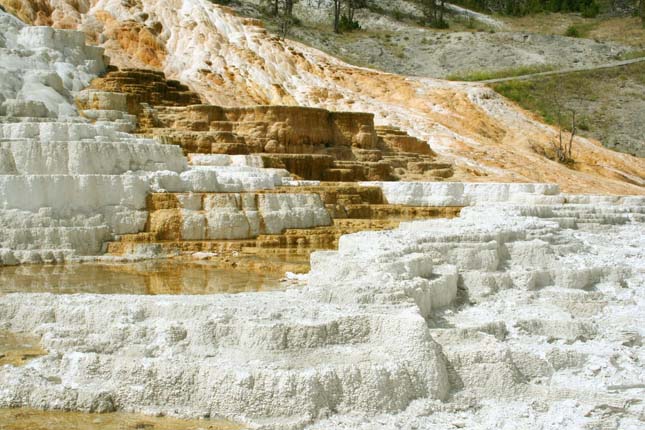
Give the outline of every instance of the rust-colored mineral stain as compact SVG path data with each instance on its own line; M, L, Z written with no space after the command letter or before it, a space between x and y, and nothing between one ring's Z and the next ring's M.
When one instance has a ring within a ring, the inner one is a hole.
M231 430L245 428L241 425L229 421L212 419L204 420L185 420L166 417L150 417L137 414L119 413L98 414L90 413L55 411L47 411L25 408L18 408L14 409L0 409L0 430L138 430Z
M23 365L29 360L46 354L46 351L40 347L40 341L37 337L26 334L12 332L4 330L0 330L0 366L8 365L19 366ZM0 416L0 423L3 422L1 413Z

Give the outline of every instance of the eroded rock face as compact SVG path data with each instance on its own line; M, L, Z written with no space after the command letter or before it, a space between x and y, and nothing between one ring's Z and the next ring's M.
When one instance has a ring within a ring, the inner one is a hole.
M90 89L82 91L77 98L77 105L82 108L85 117L95 120L120 121L133 120L131 114L137 117L138 132L155 136L164 142L179 145L188 157L199 154L225 154L230 155L261 154L264 162L257 167L282 168L301 178L312 180L339 181L411 179L443 179L453 175L453 164L438 161L426 142L411 136L395 127L374 126L373 115L367 113L337 112L292 106L269 106L225 107L200 104L199 96L177 81L166 80L163 73L139 69L124 69L119 71L111 71L105 76L94 80ZM202 158L199 165L205 165L206 158Z
M330 296L334 301L372 301L376 289L378 300L392 300L401 287L414 297L421 313L428 316L431 336L440 344L445 355L453 394L450 402L442 405L428 401L415 401L402 413L372 419L348 415L332 417L311 427L318 428L447 428L451 426L492 429L505 426L535 428L565 422L576 428L638 428L643 408L630 403L643 394L642 347L642 310L645 305L642 253L644 209L642 198L609 198L567 196L567 204L530 206L516 205L491 207L487 205L463 209L460 219L406 223L396 231L359 233L341 238L339 251L313 255L309 284L321 286L322 294L329 294L325 286L344 285ZM446 265L456 270L458 281L454 290L438 289L423 274L413 282L401 279L392 290L384 280L432 263L434 269ZM608 404L616 405L612 412L603 413ZM453 300L453 306L438 309L448 300Z
M172 140L171 130L220 133L232 133L244 138L248 153L272 152L301 154L320 152L319 148L329 147L330 151L351 152L352 146L365 146L369 149L375 147L377 139L373 124L373 116L365 113L331 112L322 109L304 108L292 106L255 106L239 108L229 108L217 106L203 105L181 108L158 108L153 113L153 133L167 135ZM189 147L188 142L184 145L186 152L200 152ZM362 129L364 134L358 135ZM212 150L208 152L220 152Z
M158 194L151 196L149 230L160 240L207 240L230 239L251 239L263 234L280 234L288 228L306 229L331 224L331 219L318 194L240 193L228 193L224 194L179 194Z

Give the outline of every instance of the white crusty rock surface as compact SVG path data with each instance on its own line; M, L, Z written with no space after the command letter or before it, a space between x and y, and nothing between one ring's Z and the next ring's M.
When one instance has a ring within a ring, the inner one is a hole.
M414 206L455 206L460 207L491 203L556 204L565 202L565 197L561 195L559 187L555 184L533 183L472 183L450 182L362 182L361 185L370 186L379 186L389 203Z
M645 333L645 201L586 196L573 203L547 205L485 204L464 209L459 219L410 222L393 231L358 233L341 237L339 250L313 254L307 283L301 288L280 292L197 297L12 294L0 300L0 324L7 329L38 334L49 354L21 367L7 366L0 370L0 406L27 406L89 410L119 409L185 416L224 416L261 428L432 429L459 428L482 429L517 428L642 429L645 382L643 337Z

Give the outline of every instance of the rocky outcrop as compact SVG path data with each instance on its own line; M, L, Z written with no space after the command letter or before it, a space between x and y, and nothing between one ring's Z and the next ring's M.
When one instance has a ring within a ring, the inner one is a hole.
M373 124L373 115L364 113L356 114L348 112L330 112L322 109L306 108L291 106L257 106L238 108L227 108L219 106L202 105L182 108L164 108L160 107L145 113L153 116L152 120L144 121L153 124L151 130L141 130L173 140L173 132L177 133L178 143L182 143L181 131L188 131L205 133L184 137L189 141L191 137L201 136L205 139L224 144L235 144L237 139L243 138L247 153L285 153L302 154L322 152L327 147L330 154L336 153L340 156L351 154L351 147L372 148L376 146L377 138ZM201 152L198 142L193 148L185 140L183 146L186 152ZM207 148L205 152L226 153L226 149L218 151L217 147Z
M354 201L355 205L335 201L331 194L347 193L348 187L325 187L304 193L296 187L283 188L277 193L260 193L289 183L288 170L300 177L329 180L390 179L393 171L391 164L380 159L386 153L404 154L401 149L418 151L415 157L433 156L422 143L413 148L401 146L413 141L401 133L393 133L406 143L397 144L376 134L371 115L281 106L234 108L190 104L200 99L177 82L167 81L161 73L127 69L95 78L108 67L101 49L85 46L81 33L41 27L27 27L3 13L3 25L14 30L5 42L12 51L0 51L9 85L3 87L0 132L0 185L2 189L0 223L5 233L0 240L0 263L9 264L24 262L61 262L85 256L100 256L107 248L112 254L154 256L183 252L241 249L225 240L246 240L249 248L268 248L272 243L282 248L334 247L341 234L366 228L396 227L396 220L417 214L438 215L438 211L386 208L386 201ZM352 222L315 233L316 240L302 239L307 233L294 231L331 225L332 218L358 218L367 222ZM49 56L62 60L55 65L36 56L35 49L45 49ZM163 208L153 203L164 199L183 203ZM135 128L154 136L158 140L130 134ZM73 77L59 71L75 67L80 71ZM378 224L366 220L380 217L392 220ZM32 68L26 76L17 72L31 64ZM11 60L13 53L21 53L20 61ZM105 245L118 237L122 241Z
M199 104L199 97L177 81L166 80L163 73L134 69L123 69L94 80L91 87L78 95L77 104L85 116L93 120L133 122L131 115L136 115L139 133L159 138L162 142L180 145L188 157L194 154L261 154L264 168L282 168L303 179L333 181L415 179L439 179L453 176L452 164L437 161L435 153L423 142L394 127L374 127L373 115L367 113L337 112L292 106L254 106L235 108ZM126 127L127 132L134 127Z

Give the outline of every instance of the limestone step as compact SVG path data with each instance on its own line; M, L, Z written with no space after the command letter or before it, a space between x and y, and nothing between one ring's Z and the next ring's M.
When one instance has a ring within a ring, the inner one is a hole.
M322 154L261 154L265 167L284 168L293 174L301 178L311 180L321 179L326 171L334 166L334 157Z
M3 233L0 239L0 248L5 248L17 251L36 251L40 253L44 250L56 251L62 249L73 249L81 255L96 255L102 251L103 243L112 239L111 229L107 226L82 227L78 226L70 227L45 227L23 228L2 228Z
M256 246L256 240L250 240L191 241L185 240L177 241L139 240L124 236L122 241L107 243L107 254L116 255L136 254L145 249L154 248L154 253L158 255L171 255L179 253L194 253L198 252L211 253L216 253L224 255L232 255L240 252L245 248L252 248Z
M142 103L165 106L186 106L202 103L199 95L193 92L186 86L175 80L166 80L164 73L150 70L126 68L121 70L112 70L102 77L94 80L91 84L91 89L114 92L123 93L127 96L127 105L129 113L139 115L142 111Z
M454 171L451 166L451 168L441 169L431 169L425 172L428 174L434 177L438 178L442 178L446 179L451 177L454 175Z
M383 159L383 154L381 150L375 149L368 150L364 149L354 148L351 150L358 161L369 161L374 162L379 161Z
M186 170L187 166L186 161L176 147L160 144L152 140L135 139L106 141L91 139L61 141L52 139L44 140L32 138L26 139L12 139L0 138L0 153L0 165L12 163L15 167L15 174L37 175L42 174L58 174L62 175L75 174L101 174L116 175L131 171L148 171L165 170L179 172Z
M381 139L382 144L387 148L393 151L400 152L410 152L427 155L436 155L430 148L427 142L408 135L402 136L396 136L383 136Z

